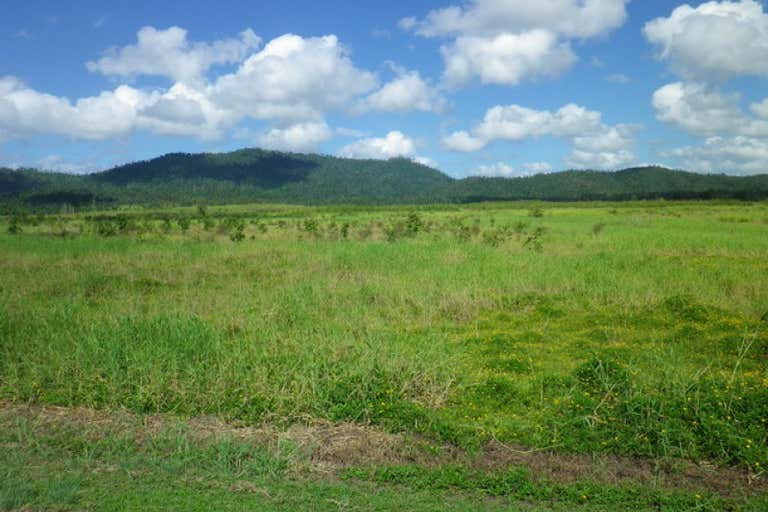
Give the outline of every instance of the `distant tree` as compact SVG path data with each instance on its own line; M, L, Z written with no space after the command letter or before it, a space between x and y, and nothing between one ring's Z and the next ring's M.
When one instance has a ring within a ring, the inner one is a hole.
M182 216L177 219L177 223L183 233L186 233L189 229L191 225L191 221L188 217Z
M14 216L10 219L10 223L7 229L7 232L12 235L17 235L23 232L23 230L19 222L18 217Z

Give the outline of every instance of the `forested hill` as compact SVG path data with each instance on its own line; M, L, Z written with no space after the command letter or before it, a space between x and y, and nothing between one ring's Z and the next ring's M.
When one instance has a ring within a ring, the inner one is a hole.
M759 200L768 198L768 175L741 177L718 174L701 174L658 167L636 167L613 172L589 171L566 171L513 179L472 177L457 181L456 187L462 200L471 202L497 200L535 200L558 201L663 199L728 199Z
M535 199L554 201L649 199L660 198L676 199L719 198L756 200L768 198L768 175L749 177L698 174L655 167L634 168L616 172L570 171L520 178L478 178L454 179L434 169L403 158L385 160L360 160L310 154L293 154L255 149L245 149L224 154L170 154L146 161L137 162L90 175L76 175L43 172L30 169L16 170L0 169L0 203L5 209L21 207L40 209L58 208L66 204L74 207L107 206L124 204L175 205L274 202L302 204L393 204Z

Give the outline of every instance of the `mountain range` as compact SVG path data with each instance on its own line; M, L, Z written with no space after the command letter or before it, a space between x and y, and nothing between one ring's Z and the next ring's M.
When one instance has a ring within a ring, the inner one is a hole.
M360 160L313 154L287 153L257 149L242 149L227 153L174 153L86 175L45 172L33 169L0 169L0 203L5 209L21 207L44 210L69 206L79 208L95 206L104 207L132 204L151 206L266 202L300 204L410 204L524 200L563 201L657 199L726 199L759 200L768 198L768 174L741 177L718 174L702 174L653 166L631 168L613 172L579 170L512 178L474 177L455 179L429 167L404 158L384 160Z

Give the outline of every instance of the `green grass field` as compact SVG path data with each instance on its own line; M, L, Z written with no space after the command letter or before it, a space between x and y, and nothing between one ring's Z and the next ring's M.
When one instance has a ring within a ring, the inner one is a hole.
M768 448L768 203L500 204L411 208L249 206L22 216L0 220L0 469L0 509L107 510L121 509L236 510L586 510L767 510ZM321 471L314 449L288 437L285 443L217 434L197 443L188 426L199 417L215 417L220 424L287 432L299 425L363 425L372 442L397 447L398 457L361 449ZM76 411L131 418L118 429L80 421ZM148 418L162 417L166 428L145 433Z

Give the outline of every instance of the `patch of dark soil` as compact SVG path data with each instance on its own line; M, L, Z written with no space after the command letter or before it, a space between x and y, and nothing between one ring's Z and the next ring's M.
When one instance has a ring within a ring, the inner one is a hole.
M449 463L465 464L475 469L486 471L502 470L512 467L525 467L535 479L567 484L585 480L608 484L636 483L652 487L710 491L725 496L747 493L756 494L768 492L768 479L739 467L719 467L708 463L669 459L649 459L608 455L567 454L539 450L492 441L478 454L470 455L450 445L437 445L427 439L409 434L394 434L370 425L313 421L283 429L268 425L255 427L207 416L182 419L168 414L138 415L124 410L103 411L80 407L74 408L17 404L0 401L0 425L16 418L24 418L30 421L32 428L42 433L72 429L87 437L102 438L118 435L132 435L140 445L156 436L177 429L197 442L203 443L223 438L232 438L276 449L286 442L292 443L300 454L302 463L297 466L303 471L332 475L345 468L367 466L417 465L433 467ZM246 488L238 488L238 492L259 492Z

